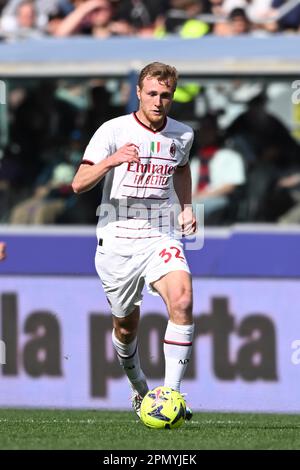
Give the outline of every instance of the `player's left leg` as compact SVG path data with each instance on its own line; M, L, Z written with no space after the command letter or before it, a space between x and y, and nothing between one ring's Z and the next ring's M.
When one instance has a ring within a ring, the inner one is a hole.
M152 283L152 287L161 295L167 307L169 315L169 320L166 331L164 341L165 369L165 385L179 391L181 383L191 355L194 327L192 312L192 305L193 301L191 276L187 271L178 270L169 272L156 281Z
M98 246L95 258L95 265L100 278L110 306L113 318L113 323L112 342L117 354L118 360L127 377L132 390L132 405L138 415L140 410L141 403L143 396L147 393L148 388L145 376L141 368L137 342L137 333L140 314L139 306L142 301L142 291L144 284L144 279L141 273L140 258L131 256L122 256L117 253L113 253L104 246Z

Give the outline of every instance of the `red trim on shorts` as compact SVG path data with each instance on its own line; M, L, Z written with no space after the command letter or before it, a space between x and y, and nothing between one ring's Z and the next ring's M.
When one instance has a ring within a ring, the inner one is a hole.
M80 164L94 165L95 163L89 160L82 160L82 162Z

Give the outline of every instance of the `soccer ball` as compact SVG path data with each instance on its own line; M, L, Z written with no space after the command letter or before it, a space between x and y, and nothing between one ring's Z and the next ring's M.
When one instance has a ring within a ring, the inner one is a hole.
M180 427L185 422L186 412L186 405L182 396L179 392L175 391L169 387L161 386L147 392L143 400L141 406L141 420L147 427L159 429L172 429Z

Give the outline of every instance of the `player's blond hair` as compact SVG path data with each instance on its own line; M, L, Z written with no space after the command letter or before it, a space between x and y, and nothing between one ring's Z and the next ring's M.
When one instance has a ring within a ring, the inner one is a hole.
M157 62L153 62L144 67L141 71L139 76L138 83L139 88L142 89L143 87L143 82L146 77L155 78L160 82L162 82L172 87L173 93L175 90L177 85L178 73L175 67L163 63Z

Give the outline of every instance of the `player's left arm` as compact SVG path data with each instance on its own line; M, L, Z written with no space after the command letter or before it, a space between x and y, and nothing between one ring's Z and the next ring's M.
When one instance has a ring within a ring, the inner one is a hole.
M178 166L175 173L173 178L174 188L178 197L181 208L181 213L179 214L178 221L181 227L181 229L184 235L189 235L195 233L197 229L196 224L196 219L193 213L192 206L192 184L190 166L188 162L183 166Z

